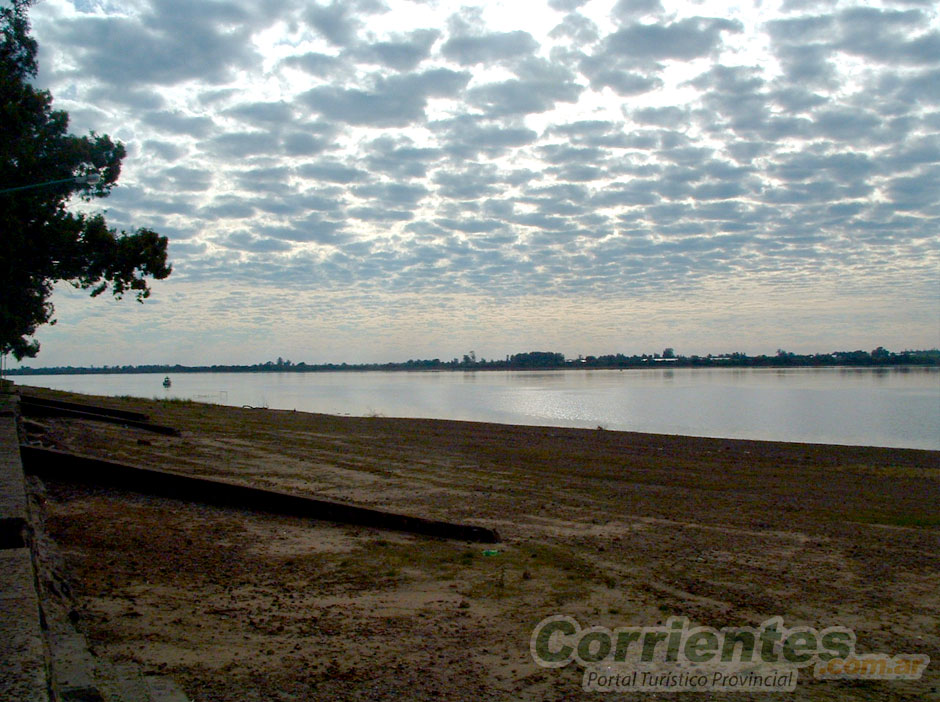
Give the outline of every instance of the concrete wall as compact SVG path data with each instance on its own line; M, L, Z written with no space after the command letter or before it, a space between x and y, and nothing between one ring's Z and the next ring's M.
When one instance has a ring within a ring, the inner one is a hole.
M8 392L0 392L0 699L27 702L49 702L48 664L43 634L35 571L28 543L28 518L25 480L21 460L16 421L16 396Z

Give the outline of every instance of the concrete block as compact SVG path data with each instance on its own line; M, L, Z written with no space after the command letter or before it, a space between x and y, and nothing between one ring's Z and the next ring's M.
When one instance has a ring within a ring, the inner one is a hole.
M39 605L34 582L33 568L28 548L0 550L0 699L22 702L49 702L48 678L40 620Z
M144 680L151 694L152 702L191 702L185 694L176 684L172 679L160 676L145 676Z
M0 416L0 549L20 548L24 545L23 532L26 523L27 505L24 474L22 465L15 417L11 416Z
M95 685L93 674L94 661L88 649L87 642L84 636L65 627L61 627L59 631L50 630L48 634L51 656L52 677L55 689L59 691L93 689Z
M98 689L108 702L152 702L151 696L137 665L129 663L110 664L98 658L95 674L98 681Z
M18 396L10 393L0 391L0 416L10 416L14 414L18 403Z

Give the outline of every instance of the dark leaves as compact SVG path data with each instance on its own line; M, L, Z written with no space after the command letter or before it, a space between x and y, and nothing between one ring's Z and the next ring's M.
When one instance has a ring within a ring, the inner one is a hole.
M0 11L0 190L28 185L40 186L0 195L0 354L12 353L17 359L36 355L40 346L31 338L39 326L52 322L53 307L49 301L55 281L66 281L79 288L90 289L93 297L110 289L119 298L131 291L139 302L151 295L145 278L164 279L172 272L167 262L167 239L146 228L130 234L109 229L103 216L76 215L66 211L69 198L76 193L86 200L107 196L119 177L125 146L95 132L81 138L68 133L68 113L52 109L52 97L48 92L35 90L28 79L36 74L36 43L28 35L27 0L14 0L12 7ZM96 172L101 178L95 185L80 184L68 179Z

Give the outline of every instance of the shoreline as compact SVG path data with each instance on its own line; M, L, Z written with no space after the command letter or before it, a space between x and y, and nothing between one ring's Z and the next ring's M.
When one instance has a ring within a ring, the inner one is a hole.
M337 376L347 372L308 375L295 386L285 373L195 373L182 375L176 388L148 388L146 379L160 374L115 374L99 382L99 374L42 376L47 385L79 393L107 392L112 397L133 397L139 400L192 401L230 407L258 407L328 414L341 417L386 417L480 422L533 427L564 427L723 439L925 450L940 450L938 435L930 423L938 396L934 388L940 368L887 370L845 366L840 368L754 369L742 380L739 369L656 369L620 378L618 369L602 369L591 379L582 380L577 372L561 385L542 374L530 390L525 374L491 375L473 379L474 370L432 378L443 371L375 371L386 378L368 382L363 372L350 371L345 382ZM401 401L401 389L415 373L415 402ZM740 408L736 417L726 412L705 412L704 407ZM530 403L541 401L545 407L534 407ZM530 393L543 392L542 400ZM807 412L812 422L800 417ZM30 378L17 378L28 385ZM874 413L861 409L874 406Z
M578 665L552 670L534 665L528 641L537 622L556 613L572 616L584 626L652 626L678 615L704 626L754 625L780 614L788 625L849 626L856 632L859 652L930 653L940 649L940 632L927 624L940 618L940 451L735 440L438 420L347 417L176 402L94 398L95 403L148 413L154 421L183 430L177 438L79 420L44 420L43 439L82 453L179 472L495 528L504 539L491 557L480 547L296 518L280 517L55 482L47 485L47 524L65 559L79 624L101 655L174 677L194 700L215 700L494 699L585 699ZM815 680L803 671L791 700L925 699L940 681L934 665L920 681L863 683ZM734 693L728 700L764 699L761 695Z
M516 367L465 367L409 368L399 364L379 365L336 365L300 367L296 366L267 368L250 366L176 366L134 367L131 371L118 368L72 367L60 367L29 369L4 369L4 377L56 376L61 375L155 375L204 373L208 374L221 373L371 373L375 372L430 373L521 372L596 371L699 370L773 370L800 369L821 370L825 369L846 370L939 370L940 366L937 362L922 362L867 364L810 364L774 363L762 364L690 363L674 364L659 359L650 361L651 365L588 365Z
M476 425L521 430L567 430L581 432L602 432L660 439L666 441L699 440L740 443L781 445L785 446L842 449L870 449L882 451L912 451L940 455L940 449L870 444L844 444L818 441L812 442L727 436L651 432L584 426L516 423L469 419L411 416L395 416L378 413L354 414L331 413L274 407L223 404L175 396L162 398L157 396L101 395L16 384L15 389L52 397L67 397L72 401L112 407L119 409L125 406L158 406L189 405L226 410L244 410L260 412L297 414L336 420L386 420L396 423L431 423Z

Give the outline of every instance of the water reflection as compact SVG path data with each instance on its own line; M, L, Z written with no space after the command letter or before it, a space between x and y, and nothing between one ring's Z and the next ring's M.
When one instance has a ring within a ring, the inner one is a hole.
M406 372L175 374L171 391L160 387L163 375L132 375L34 376L16 382L96 394L199 398L217 398L220 403L340 414L443 418L512 423L595 427L659 433L940 449L940 369L913 368L669 369L651 370Z

